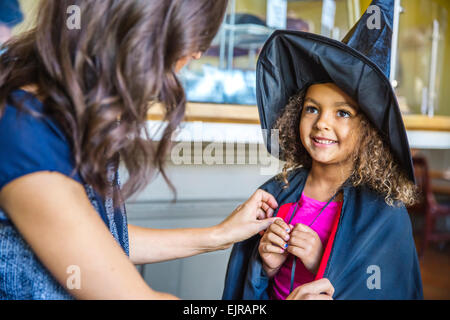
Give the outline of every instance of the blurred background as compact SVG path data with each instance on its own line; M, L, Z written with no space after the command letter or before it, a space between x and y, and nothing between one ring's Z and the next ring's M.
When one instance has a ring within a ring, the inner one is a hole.
M261 136L255 93L255 69L258 55L265 41L276 28L306 31L341 40L370 4L370 0L229 0L229 8L223 24L210 49L204 53L201 59L193 61L181 71L180 76L189 99L186 118L174 139L175 147L167 160L167 173L177 190L177 201L173 202L174 195L159 176L139 195L128 201L127 208L130 223L155 228L200 227L213 225L221 221L268 179L281 170L283 164L266 153ZM450 71L450 31L448 27L449 0L396 0L396 15L392 48L391 82L397 94L414 159L417 181L425 199L414 208L409 208L417 247L419 252L425 299L450 299L450 177ZM190 258L137 267L154 289L169 292L186 299L220 299L222 293L224 277L230 249ZM40 0L0 0L13 4L0 12L0 43L32 27ZM149 109L148 126L156 140L162 124L162 109L157 105Z

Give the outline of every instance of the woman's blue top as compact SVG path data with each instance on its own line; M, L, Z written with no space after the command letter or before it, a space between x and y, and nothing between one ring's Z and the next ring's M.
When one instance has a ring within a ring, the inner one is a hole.
M11 181L27 174L40 171L58 171L82 184L91 203L126 254L129 255L126 211L124 206L114 209L112 197L103 198L89 185L84 182L77 172L72 176L74 165L74 160L69 142L54 119L46 115L42 118L36 117L26 112L21 112L14 106L19 103L27 108L44 115L44 108L41 102L30 93L22 90L17 90L11 93L3 113L0 117L0 190ZM11 221L7 213L0 206L0 299L69 299L73 298L56 280L43 265ZM119 174L111 166L108 171L112 194L113 188L120 188Z

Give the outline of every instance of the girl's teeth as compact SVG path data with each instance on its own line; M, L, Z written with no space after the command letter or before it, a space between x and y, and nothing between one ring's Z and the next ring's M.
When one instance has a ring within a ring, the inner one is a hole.
M318 142L316 143L326 144L330 144L334 143L334 141L326 140L322 140L314 139L314 141Z

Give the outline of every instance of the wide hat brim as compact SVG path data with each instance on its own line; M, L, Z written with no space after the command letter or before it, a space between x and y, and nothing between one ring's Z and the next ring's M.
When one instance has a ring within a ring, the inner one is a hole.
M282 30L277 30L269 38L264 45L257 62L256 75L256 94L261 126L263 130L264 141L269 152L274 155L278 154L272 150L270 135L276 121L282 113L290 97L311 84L318 83L333 82L356 101L368 119L379 132L382 138L388 143L395 158L404 169L409 179L415 181L413 167L409 145L402 117L395 94L389 80L376 64L359 52L344 43L322 36L306 32ZM278 155L280 159L285 160L281 151Z

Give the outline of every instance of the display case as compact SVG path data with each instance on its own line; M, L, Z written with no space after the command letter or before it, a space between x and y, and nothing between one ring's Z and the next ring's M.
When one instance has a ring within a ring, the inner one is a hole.
M265 41L275 29L288 29L305 31L324 35L340 41L369 4L370 0L311 0L307 1L271 0L231 0L223 23L209 50L204 53L201 59L192 62L182 70L180 77L185 87L191 111L198 114L199 103L207 103L209 108L223 109L223 105L233 105L256 106L256 63L258 55ZM428 127L434 128L429 118L435 116L450 116L450 90L446 90L450 79L443 71L449 62L450 54L446 48L450 41L447 31L447 10L449 5L439 0L396 0L396 11L393 28L391 82L396 91L402 114L414 116L414 123L417 123L417 116L421 114ZM257 117L247 120L253 122L258 121ZM449 122L441 119L440 124ZM226 115L222 118L231 118Z
M264 43L275 29L297 30L317 33L340 40L354 22L359 15L359 0L288 1L284 0L230 0L226 16L218 34L213 41L211 46L198 61L194 61L181 71L180 76L185 87L188 101L195 102L226 104L256 105L255 89L256 85L256 65L257 57Z
M407 114L419 114L432 117L436 114L445 115L450 115L449 106L442 91L444 87L443 76L444 57L450 53L445 51L447 32L447 9L437 1L429 0L402 0L398 37L398 51L394 76L395 80L393 84L400 102L402 113Z

